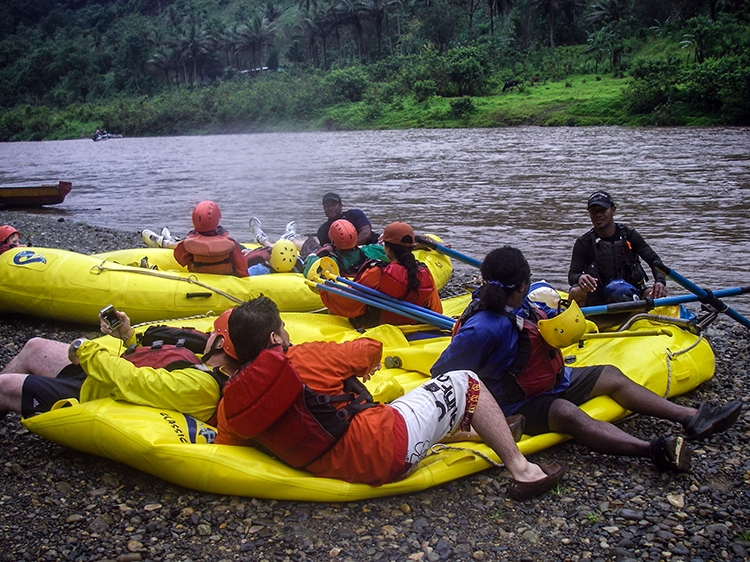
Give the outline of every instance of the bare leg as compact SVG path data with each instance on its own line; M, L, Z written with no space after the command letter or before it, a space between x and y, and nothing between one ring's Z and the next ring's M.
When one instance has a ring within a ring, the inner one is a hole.
M23 384L28 375L24 374L18 374L10 373L0 375L0 420L9 411L21 413L21 400Z
M681 423L696 413L697 409L679 405L659 396L647 388L643 387L629 379L618 369L612 366L606 366L591 392L591 398L605 395L609 396L619 404L632 412Z
M32 374L52 378L56 377L63 368L70 363L68 356L69 345L62 342L40 338L32 338L27 342L19 353L6 366L0 373Z
M514 479L520 482L531 482L543 479L548 475L537 465L529 462L517 447L502 411L487 388L480 381L480 393L478 403L472 421L472 426L482 438L500 457L510 472Z
M594 419L573 403L562 399L554 401L549 412L549 423L551 431L569 434L575 439L593 451L607 454L642 457L648 457L650 449L650 444L623 431L613 424Z

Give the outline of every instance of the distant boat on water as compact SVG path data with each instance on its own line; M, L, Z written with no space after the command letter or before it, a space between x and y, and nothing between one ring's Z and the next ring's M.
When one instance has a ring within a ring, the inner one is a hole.
M40 186L14 187L0 187L0 206L5 207L36 207L46 205L53 205L62 203L67 195L72 190L72 183L67 181L60 181L56 184L44 184Z
M98 131L91 135L92 140L97 141L112 139L116 139L123 138L123 135L104 132L98 132Z

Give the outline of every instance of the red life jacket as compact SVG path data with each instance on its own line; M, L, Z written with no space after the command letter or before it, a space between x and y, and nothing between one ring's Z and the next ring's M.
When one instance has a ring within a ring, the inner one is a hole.
M226 275L233 275L234 269L231 256L237 245L234 240L225 235L206 236L192 231L183 242L186 251L193 255L188 265L189 271L199 273L210 273Z
M361 394L354 390L344 395L332 396L317 393L303 384L297 372L283 353L272 349L263 351L256 359L241 369L226 385L222 406L226 421L234 432L246 439L252 439L257 444L294 468L303 468L315 461L332 448L348 429L350 421L360 410L373 406L371 396L365 391Z
M246 257L248 267L258 264L264 264L270 268L270 264L271 248L265 247L260 247L244 253L245 259Z
M407 292L408 276L407 269L402 265L391 262L383 267L383 262L375 262L382 270L379 290L388 295L419 306L425 307L429 304L431 296L435 290L434 281L427 267L420 263L418 265L419 286L416 292L412 291ZM416 324L415 320L384 310L382 310L379 323L396 324Z
M533 397L553 389L561 376L564 363L562 355L558 349L551 346L543 338L539 332L537 324L538 320L547 318L546 314L539 308L532 306L530 314L533 318L523 320L523 326L519 334L518 349L515 360L507 372L514 377L517 384L523 389L526 398Z

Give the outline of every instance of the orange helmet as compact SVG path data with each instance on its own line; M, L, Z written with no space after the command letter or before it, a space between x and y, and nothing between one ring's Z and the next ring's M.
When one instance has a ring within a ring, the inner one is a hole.
M219 206L213 201L207 200L199 203L194 207L192 215L192 220L194 228L197 232L208 232L216 229L219 225L222 216Z
M7 225L2 225L0 228L0 243L4 243L11 235L16 234L20 234L13 226Z
M329 228L328 235L334 247L341 250L346 250L353 249L357 244L357 230L351 222L345 219L340 219L333 222Z
M230 315L232 314L233 308L230 308L217 317L214 323L214 331L223 337L223 344L221 349L228 355L238 361L237 353L230 337L228 324Z

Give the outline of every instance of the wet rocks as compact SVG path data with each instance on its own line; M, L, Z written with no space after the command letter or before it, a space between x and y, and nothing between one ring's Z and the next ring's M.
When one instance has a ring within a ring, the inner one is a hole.
M560 461L569 468L560 489L533 502L515 503L506 496L507 472L496 468L422 492L405 496L335 504L272 501L204 494L175 486L115 462L62 448L26 431L15 414L0 420L0 561L140 561L238 560L411 561L473 560L488 561L661 561L681 562L749 560L750 535L750 407L730 430L695 446L695 467L691 474L658 473L646 459L617 458L593 453L571 441L531 456L535 462ZM716 377L676 402L693 405L739 398L750 405L750 332L723 317L708 332L717 357ZM36 243L90 252L140 245L138 235L33 217L25 227L20 214L0 211L0 223L11 222ZM84 334L80 327L21 317L0 317L0 364L4 365L33 335L69 341ZM625 430L643 438L678 431L675 424L635 416L620 423Z

